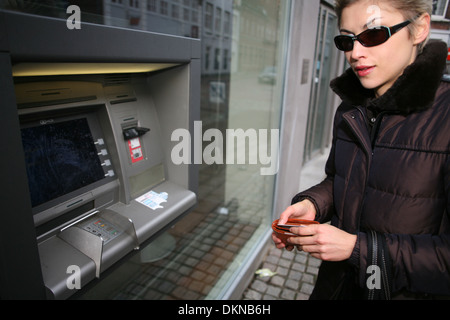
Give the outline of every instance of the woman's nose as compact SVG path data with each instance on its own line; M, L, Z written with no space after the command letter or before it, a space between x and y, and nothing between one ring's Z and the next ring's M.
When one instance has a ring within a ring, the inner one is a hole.
M352 60L358 60L364 57L367 57L367 47L364 47L360 42L355 40L354 42L353 49L351 52L351 56Z

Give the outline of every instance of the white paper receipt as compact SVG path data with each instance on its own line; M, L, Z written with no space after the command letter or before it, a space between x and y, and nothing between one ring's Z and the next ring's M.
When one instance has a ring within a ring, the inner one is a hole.
M160 203L167 202L168 196L167 192L157 193L153 191L151 191L135 199L138 201L138 202L154 210L161 208L163 208Z

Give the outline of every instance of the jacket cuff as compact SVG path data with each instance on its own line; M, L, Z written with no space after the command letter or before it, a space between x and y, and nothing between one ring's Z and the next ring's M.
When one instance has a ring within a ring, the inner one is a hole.
M311 197L307 195L304 195L300 193L293 198L291 202L291 205L293 205L300 202L304 200L308 200L313 203L314 207L315 207L316 213L315 220L320 222L318 219L319 215L320 217L319 211L320 213L319 208L314 198Z
M360 252L365 250L361 248L365 248L367 242L366 238L366 234L360 231L357 235L357 239L355 245L355 246L350 257L348 261L350 264L358 269L360 269L361 265L361 255L363 255L364 257L364 252Z

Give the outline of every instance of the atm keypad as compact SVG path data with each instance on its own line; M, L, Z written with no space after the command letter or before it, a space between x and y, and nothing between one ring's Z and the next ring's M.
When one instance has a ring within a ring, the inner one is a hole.
M86 223L80 225L81 228L90 233L99 236L103 241L103 245L109 242L121 234L123 230L121 230L109 222L103 219L99 218L95 218L90 220Z

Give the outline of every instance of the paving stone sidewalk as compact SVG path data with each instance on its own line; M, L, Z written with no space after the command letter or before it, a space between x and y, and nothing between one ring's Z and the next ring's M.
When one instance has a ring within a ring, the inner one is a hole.
M316 279L321 261L313 257L306 253L294 250L290 252L285 250L279 250L270 242L267 256L258 268L261 269L267 268L276 274L275 275L262 277L256 274L248 287L244 292L242 298L244 300L307 300L312 292Z
M242 295L242 300L307 300L312 292L317 276L321 260L315 258L306 253L294 250L290 252L285 250L280 250L276 248L272 242L268 242L268 252L258 269L262 269L267 268L276 274L271 277L260 277L255 274L251 282ZM325 164L328 158L329 150L325 150L321 155L308 162L303 166L300 181L300 186L299 190L305 190L323 180Z

